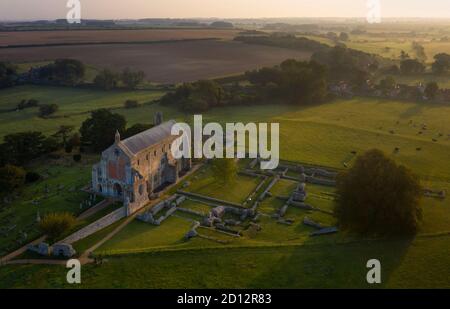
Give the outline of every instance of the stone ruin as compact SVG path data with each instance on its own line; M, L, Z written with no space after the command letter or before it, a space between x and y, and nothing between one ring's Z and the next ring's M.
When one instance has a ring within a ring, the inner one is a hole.
M292 195L292 200L295 202L305 202L306 198L307 198L306 185L304 182L302 182L298 184L293 194Z
M159 203L149 210L137 216L138 220L149 223L155 225L159 225L176 211L178 206L182 204L187 197L183 196L174 195L169 198ZM157 215L163 211L167 211L162 215L156 219Z
M36 245L30 245L26 248L30 251L38 254L42 256L49 256L70 258L74 256L76 252L72 246L72 245L64 243L57 243L52 246L46 243L43 242Z
M312 227L316 229L317 230L312 232L311 231L310 236L317 236L333 234L338 232L339 231L337 227L328 227L321 225L323 224L318 223L311 219L307 217L304 217L303 222L304 225Z
M446 197L446 191L444 190L440 190L424 189L423 191L425 196L428 197L434 198L445 199Z
M249 219L253 221L253 222L257 222L259 216L256 211L256 207L248 209L244 208L240 208L228 206L218 206L213 208L209 214L205 216L201 224L206 227L213 227L218 230L236 235L241 234L229 227L234 226L240 226L245 220ZM235 216L239 217L239 219L224 219L225 214L231 214Z
M200 222L197 221L196 220L190 230L186 233L185 238L187 240L188 240L197 236L198 236L197 228L201 225Z
M297 186L296 188L291 195L291 196L286 198L286 202L279 210L277 215L276 215L278 219L284 217L287 211L289 206L294 206L305 209L309 210L313 210L314 208L313 207L306 204L305 203L307 196L306 188L306 184L304 182L300 182ZM279 223L284 223L293 224L285 221Z
M27 247L28 251L34 252L42 256L50 256L51 254L51 247L46 243L42 242L37 245L28 245Z

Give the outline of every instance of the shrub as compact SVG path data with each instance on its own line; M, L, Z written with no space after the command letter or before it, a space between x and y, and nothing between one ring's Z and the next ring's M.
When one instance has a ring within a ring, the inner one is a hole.
M25 182L26 173L23 168L12 165L6 165L0 169L0 193L10 193L15 190L23 186Z
M44 104L46 105L41 105L39 108L39 116L41 117L45 117L50 115L54 113L58 110L58 105L56 104Z
M354 165L348 172L341 174L338 178L338 194L340 195L335 212L341 228L363 234L380 235L413 234L417 231L422 212L419 203L422 192L418 179L409 169L398 165L378 150L371 150L358 157Z
M41 179L41 175L39 173L33 172L27 172L25 178L26 183L33 183L39 181Z
M62 235L70 230L74 226L76 222L76 218L71 214L67 212L61 213L52 213L48 214L41 220L39 224L39 228L42 232L48 236L50 240L55 240Z
M17 105L17 109L21 110L26 108L37 107L39 105L39 101L34 99L29 99L31 100L23 100Z

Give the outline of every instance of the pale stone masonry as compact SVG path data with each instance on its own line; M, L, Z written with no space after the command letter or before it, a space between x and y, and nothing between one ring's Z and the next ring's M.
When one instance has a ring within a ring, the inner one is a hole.
M191 167L191 159L176 159L172 157L171 144L178 137L171 135L171 129L177 123L173 120L162 123L162 115L157 115L154 127L122 141L120 135L116 132L115 143L103 152L99 163L93 166L92 173L92 190L97 194L122 201L126 207L127 215L130 215L146 205L153 196L167 185L177 183L180 176L187 172Z

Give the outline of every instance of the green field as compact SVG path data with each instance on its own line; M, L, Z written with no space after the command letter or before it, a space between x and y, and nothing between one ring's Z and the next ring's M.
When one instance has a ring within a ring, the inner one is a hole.
M215 178L211 169L207 166L199 171L193 184L184 190L185 191L207 196L226 201L241 204L246 201L247 198L258 185L262 181L259 179L243 175L239 175L236 177L236 181L228 184L223 184Z
M449 276L448 257L450 253L450 237L444 236L440 238L424 238L413 240L365 241L341 244L306 245L302 246L282 246L210 250L202 249L177 252L161 252L109 257L102 266L88 265L84 266L82 272L82 284L78 286L69 286L66 282L66 268L55 266L26 265L20 266L6 266L0 268L0 288L30 287L45 288L182 288L298 288L371 288L366 282L366 261L377 256L383 262L382 287L389 288L411 288L450 287Z
M158 227L135 221L98 249L95 253L107 255L105 264L101 266L86 265L83 269L83 287L243 287L365 287L366 261L371 258L379 258L383 265L383 287L449 287L450 199L423 198L424 220L416 239L380 240L368 240L343 233L321 238L308 237L313 228L305 227L300 221L306 216L326 225L335 224L334 218L327 214L290 208L285 216L294 220L293 225L283 225L268 217L262 217L259 223L263 229L259 232L243 229L241 238L228 237L211 230L202 231L206 236L228 241L224 243L199 237L185 242L183 237L192 223L180 217L172 217ZM204 121L233 122L279 122L281 159L345 170L344 163L351 165L355 157L352 152L360 154L371 148L380 148L398 162L406 165L419 175L424 186L450 192L450 106L361 98L338 100L327 104L305 107L274 105L218 108L204 114ZM71 94L63 99L67 117L43 120L32 114L37 111L14 112L23 120L0 122L1 135L24 130L39 129L51 134L61 124L80 124L87 116L86 112L98 106L115 108L127 117L128 123L150 122L155 111L163 110L165 118L192 121L192 117L171 108L152 103L129 111L119 107L131 93L106 93L87 90L69 90L62 88L48 88L34 89L27 86L0 91L0 110L13 106L13 101L31 92L49 98ZM57 266L7 266L0 268L0 286L64 287L65 269ZM261 180L240 176L231 187L218 186L207 169L190 177L191 186L182 189L236 202L242 202ZM74 181L77 185L86 184L90 178L89 167L68 166L59 168L61 172L50 179L56 183ZM308 203L325 210L333 209L333 190L326 187L307 185ZM37 211L25 198L17 200L10 209L31 222ZM284 204L274 196L261 203L261 212L271 215ZM283 179L272 190L273 195L287 195L296 184ZM47 205L52 210L63 204L64 209L76 210L79 200L70 205L61 195ZM162 94L139 92L132 92L145 103ZM103 231L77 246L82 249L88 248L106 232ZM203 211L208 209L193 202L188 202L185 207ZM29 196L39 188L26 187ZM77 108L84 114L77 114Z
M47 134L51 134L55 133L60 125L74 125L78 128L84 120L89 116L90 111L102 108L115 109L119 112L127 116L137 113L142 113L142 110L137 111L123 108L125 100L136 100L141 104L149 104L154 100L160 98L163 93L158 91L106 91L86 89L80 89L60 87L21 86L0 91L0 136L12 133L30 130L37 130ZM24 99L36 99L42 104L58 104L59 110L48 119L43 119L38 116L38 107L17 111L13 109ZM144 113L139 120L148 123L152 122L153 113ZM127 117L130 124L133 124L133 117Z

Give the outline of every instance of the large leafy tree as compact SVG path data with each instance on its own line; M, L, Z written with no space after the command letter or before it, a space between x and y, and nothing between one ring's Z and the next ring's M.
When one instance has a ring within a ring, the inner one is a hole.
M77 60L71 59L59 59L55 61L52 67L52 74L54 78L63 84L72 85L79 83L84 77L85 73L85 67L83 63Z
M422 215L419 203L422 192L418 179L410 170L403 166L397 165L395 161L387 157L380 150L370 150L358 158L352 168L338 177L338 192L340 196L335 210L340 226L344 229L364 234L375 235L412 234L416 232Z
M120 80L120 76L116 73L108 69L104 69L96 76L94 80L94 84L98 87L103 89L108 90L115 88Z
M101 151L113 144L116 131L119 131L121 134L125 132L126 124L125 118L121 114L112 113L106 109L101 109L92 112L91 117L84 121L80 129L81 141L86 144L92 146L95 151Z
M17 67L9 63L1 62L0 63L0 89L10 87L14 85L16 76L17 74Z
M33 131L29 131L27 132L23 132L6 135L4 138L4 143L0 146L2 154L1 158L3 164L8 163L16 165L23 165L49 151L55 150L52 142L44 136L41 132Z
M436 83L438 82L428 82L425 89L425 95L430 99L435 99L438 94L439 90L439 85Z
M145 77L145 73L142 71L134 72L127 68L122 72L121 79L126 88L131 89L135 89L139 84L143 82Z
M441 53L434 56L435 61L432 65L432 69L434 73L438 74L442 74L447 73L450 69L450 55L445 53Z
M424 72L425 71L425 67L423 63L416 59L408 59L401 61L400 68L402 74L419 74Z

